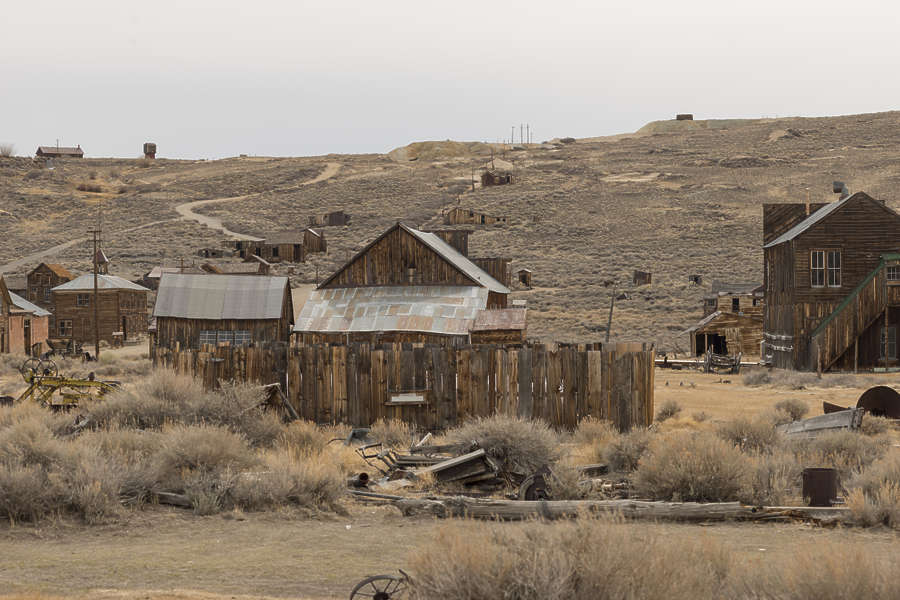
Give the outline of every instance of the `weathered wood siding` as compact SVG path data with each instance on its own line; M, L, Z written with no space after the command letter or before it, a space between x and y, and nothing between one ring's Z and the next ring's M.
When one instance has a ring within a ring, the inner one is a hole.
M469 237L473 230L469 229L437 229L435 230L427 229L422 230L427 233L431 233L436 235L459 252L464 256L468 257L468 243Z
M343 423L366 427L380 418L404 420L424 429L436 431L452 427L472 417L500 414L545 420L555 427L572 429L586 416L608 420L624 431L637 426L649 426L654 415L654 352L640 344L622 344L605 348L528 346L516 349L494 346L468 346L461 348L433 346L351 344L308 346L283 351L281 347L263 348L205 348L201 351L175 351L156 348L151 354L155 366L167 366L202 379L209 388L221 380L273 382L285 375L288 397L301 417L320 423ZM425 402L415 405L391 405L391 395L400 392L421 393Z
M323 253L327 252L327 244L324 231L316 232L308 228L304 232L303 248L306 253Z
M444 212L444 225L485 225L506 224L508 219L504 216L492 216L470 209L459 207L454 207Z
M486 257L484 258L469 258L473 263L486 272L503 285L507 287L511 287L511 259L499 257Z
M382 238L366 251L352 260L328 282L322 286L328 288L371 286L436 285L476 285L460 271L427 246L401 228L395 228Z
M124 322L126 334L128 339L146 334L148 326L147 292L134 290L99 290L99 338L112 344L114 332L122 331ZM53 292L55 311L56 331L51 331L51 338L73 339L83 343L94 342L94 295L92 290L78 291ZM61 321L72 320L72 333L68 336L60 335ZM89 298L88 306L78 306L77 301L78 294L87 294Z
M726 341L728 353L733 355L739 352L746 356L759 356L760 350L760 344L763 338L763 324L761 316L757 317L743 316L736 313L725 312L705 326L697 330L691 334L691 350L696 356L705 352L704 335L718 335L724 337Z

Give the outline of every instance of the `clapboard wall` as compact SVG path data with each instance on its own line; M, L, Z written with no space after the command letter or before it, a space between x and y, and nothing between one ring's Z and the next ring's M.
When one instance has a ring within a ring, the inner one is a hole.
M206 347L202 352L158 350L153 356L155 366L172 366L176 371L196 375L210 388L222 380L270 382L280 381L287 386L288 398L302 418L321 423L345 423L355 426L368 426L380 418L404 420L422 429L436 431L452 427L469 418L496 414L541 419L558 428L574 429L585 416L609 420L622 431L652 423L653 412L654 357L652 350L641 344L554 346L537 345L514 348L490 345L458 347L400 344L377 346L362 343L345 345L316 345L290 349ZM393 404L396 397L402 394L422 397L419 403Z

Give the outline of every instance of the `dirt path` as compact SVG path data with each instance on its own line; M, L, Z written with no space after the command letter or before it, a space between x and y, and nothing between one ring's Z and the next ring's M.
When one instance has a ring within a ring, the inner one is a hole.
M242 200L261 195L259 194L246 195L203 200L185 203L176 206L175 209L182 219L195 221L210 228L221 231L224 235L240 240L259 241L259 238L236 232L227 229L219 218L197 213L194 209L213 204ZM337 174L341 167L340 163L328 162L324 170L314 178L304 182L298 186L280 191L286 191L313 184L329 179Z
M210 204L246 199L260 194L248 195L204 200L184 203L176 206L175 210L181 216L177 218L154 221L114 232L118 234L128 233L145 228L180 220L190 220L220 231L225 235L241 240L258 241L258 238L226 229L219 218L196 213L193 209ZM80 237L19 258L6 264L0 265L0 274L15 271L23 267L30 266L41 259L54 255L75 245L86 241L91 238ZM341 163L329 162L319 175L292 188L279 191L288 191L330 179L338 173L341 167Z

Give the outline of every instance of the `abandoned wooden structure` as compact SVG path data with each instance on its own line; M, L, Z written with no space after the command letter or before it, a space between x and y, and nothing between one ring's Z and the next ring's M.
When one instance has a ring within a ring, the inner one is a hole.
M354 341L366 341L372 343L397 342L429 342L456 345L476 342L480 332L472 329L480 311L507 309L510 289L434 233L428 233L397 223L368 245L310 294L298 317L295 332L301 344ZM508 336L522 342L525 335L524 310L503 318L498 316L491 322L509 325Z
M485 169L481 175L481 183L482 187L488 187L500 185L513 184L513 175L506 171L502 171L494 169Z
M197 251L197 255L203 258L222 258L234 255L230 250L223 248L202 248Z
M676 114L676 120L682 121L685 120L693 120L693 114L687 113Z
M648 285L652 283L652 273L648 272L644 272L639 270L633 270L633 285L637 286Z
M176 350L157 348L152 351L153 362L202 379L209 388L224 380L286 383L287 397L300 417L320 423L345 423L354 426L369 426L380 418L403 420L421 428L436 431L452 427L469 418L497 414L542 419L555 427L573 429L585 417L610 420L619 430L650 426L654 413L654 351L643 344L514 347L486 345L453 348L439 345L377 345L353 343L341 345L309 345L285 350L283 346L231 347L206 346L200 350Z
M289 341L294 314L291 294L286 277L251 277L238 275L186 274L169 273L163 275L153 313L156 328L151 337L151 346L171 349L188 348L199 348L204 345L245 346Z
M238 275L268 275L271 270L271 264L255 255L251 261L238 263L221 261L219 262L206 262L200 265L199 270L204 273L215 274Z
M144 159L155 159L157 151L157 144L152 142L144 142L143 147Z
M147 334L148 326L147 297L150 290L140 285L114 275L103 274L97 276L98 322L100 339L112 344L114 340L114 333L120 333L122 339L127 340ZM51 290L54 307L55 328L50 337L90 344L94 339L94 274L84 274Z
M337 210L323 215L309 216L309 223L310 227L339 226L346 226L350 224L350 215L341 210Z
M764 318L764 360L777 367L804 370L883 368L897 365L897 324L900 318L900 216L883 203L861 192L813 210L805 204L764 206L765 307Z
M522 268L517 271L517 279L520 284L528 288L532 288L533 274L532 270L526 268Z
M507 216L493 216L467 208L457 206L443 211L443 223L446 225L494 225L499 224L503 225L507 224Z
M4 278L0 275L0 353L10 353L38 355L47 349L46 341L49 336L49 324L50 312L12 292L7 288Z
M55 264L42 263L27 274L26 279L27 290L25 296L28 300L50 313L50 328L55 327L54 308L51 291L55 287L74 279L74 275L61 265Z
M759 356L763 334L763 321L764 289L762 285L751 283L733 283L713 281L711 293L703 299L703 319L684 332L690 336L690 352L696 356L702 356L709 350L718 355L735 355L739 353L749 356Z
M240 240L232 242L239 257L249 261L259 257L269 263L278 263L283 262L300 263L305 262L308 253L321 252L327 252L327 243L323 232L308 228L298 231L288 231L270 234L265 239L252 241Z
M39 146L36 152L36 157L51 158L83 158L84 153L79 144L78 146L74 147L46 146Z

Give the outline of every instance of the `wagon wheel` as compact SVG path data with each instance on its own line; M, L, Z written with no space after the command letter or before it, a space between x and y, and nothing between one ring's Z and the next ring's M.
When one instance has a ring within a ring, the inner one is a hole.
M404 598L408 589L408 579L405 577L399 577L391 575L376 575L364 579L357 584L353 589L350 595L350 600L355 600L365 598L371 598L374 600L387 600Z
M54 377L58 375L58 368L55 362L51 360L43 360L33 357L26 360L21 366L19 370L26 382L30 382L35 377L50 376Z

